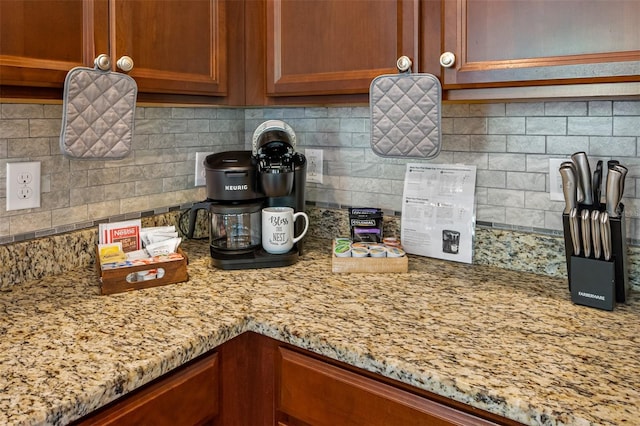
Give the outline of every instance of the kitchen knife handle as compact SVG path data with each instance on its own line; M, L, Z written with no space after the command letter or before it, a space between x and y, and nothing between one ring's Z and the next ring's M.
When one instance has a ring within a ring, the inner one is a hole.
M589 210L585 209L581 211L581 224L582 240L584 253L584 257L588 258L591 254L591 243L590 220L590 215Z
M594 255L595 259L600 259L601 253L601 239L600 224L599 220L600 212L597 210L593 210L591 213L591 228L593 248Z
M571 239L573 247L573 253L575 256L579 256L581 251L580 242L580 236L579 229L577 208L573 208L569 214L569 223Z
M613 169L619 171L621 175L620 180L620 199L623 197L624 193L626 175L627 175L628 171L627 167L624 166L620 164L618 164L613 167Z
M621 183L620 183L622 175L620 171L615 168L611 168L608 172L606 183L606 210L610 218L618 217L618 205L620 201L621 196L620 191Z
M576 166L573 161L569 160L570 161L565 161L561 163L560 168L568 167L572 169L575 179L575 183L576 201L581 204L584 200L584 196L581 185Z
M562 179L563 193L565 201L565 206L564 213L569 213L572 209L577 207L576 176L573 168L566 166L562 166L559 170Z
M596 209L600 209L601 203L601 185L603 173L603 160L598 160L595 171L593 173L593 184L592 191L593 189L594 206Z
M585 152L577 152L572 155L572 160L575 162L578 173L578 179L582 188L584 195L584 199L583 203L586 205L593 205L592 177L587 155Z
M608 213L605 211L600 214L600 230L602 242L602 247L605 261L609 261L611 257L612 245L611 240L610 219Z

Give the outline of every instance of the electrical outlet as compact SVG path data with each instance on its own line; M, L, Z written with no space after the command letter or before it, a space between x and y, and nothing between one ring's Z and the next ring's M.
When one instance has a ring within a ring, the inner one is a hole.
M562 179L559 170L561 163L570 160L566 159L549 159L549 192L551 201L564 201L564 198L562 184Z
M314 183L323 183L323 150L319 149L305 149L305 156L307 160L307 177L306 175L307 182Z
M205 158L214 152L196 152L195 169L195 186L204 186L206 183L206 170L204 164Z
M6 211L34 208L40 207L40 192L41 166L41 162L23 162L19 163L7 163L6 184Z

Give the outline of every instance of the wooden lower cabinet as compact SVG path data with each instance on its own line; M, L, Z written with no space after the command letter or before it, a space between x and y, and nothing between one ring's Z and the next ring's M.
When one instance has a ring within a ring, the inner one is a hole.
M321 426L338 425L363 425L372 426L395 425L412 426L425 425L434 426L457 425L495 425L496 423L484 420L405 391L290 350L280 347L279 360L280 366L277 409L288 416L280 424L287 425L308 424Z
M246 332L234 338L202 357L76 422L80 425L141 425L290 426L358 425L366 426L427 425L432 426L519 425L519 423L380 376L252 332Z
M218 354L214 353L177 370L105 407L77 422L78 425L115 425L119 426L136 425L172 426L177 425L206 425L213 424L219 413L220 393L219 365Z

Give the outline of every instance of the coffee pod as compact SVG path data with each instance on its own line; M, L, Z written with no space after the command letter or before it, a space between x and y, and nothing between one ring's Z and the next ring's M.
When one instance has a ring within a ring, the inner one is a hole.
M401 257L405 256L405 251L397 247L389 247L387 250L387 256L390 257Z
M360 258L369 256L369 250L368 248L360 247L352 247L351 249L352 257Z
M375 247L370 247L369 252L370 256L375 258L386 257L387 255L387 250L385 247L381 246L373 246Z
M349 244L337 244L334 249L334 254L338 257L351 257L351 248Z

